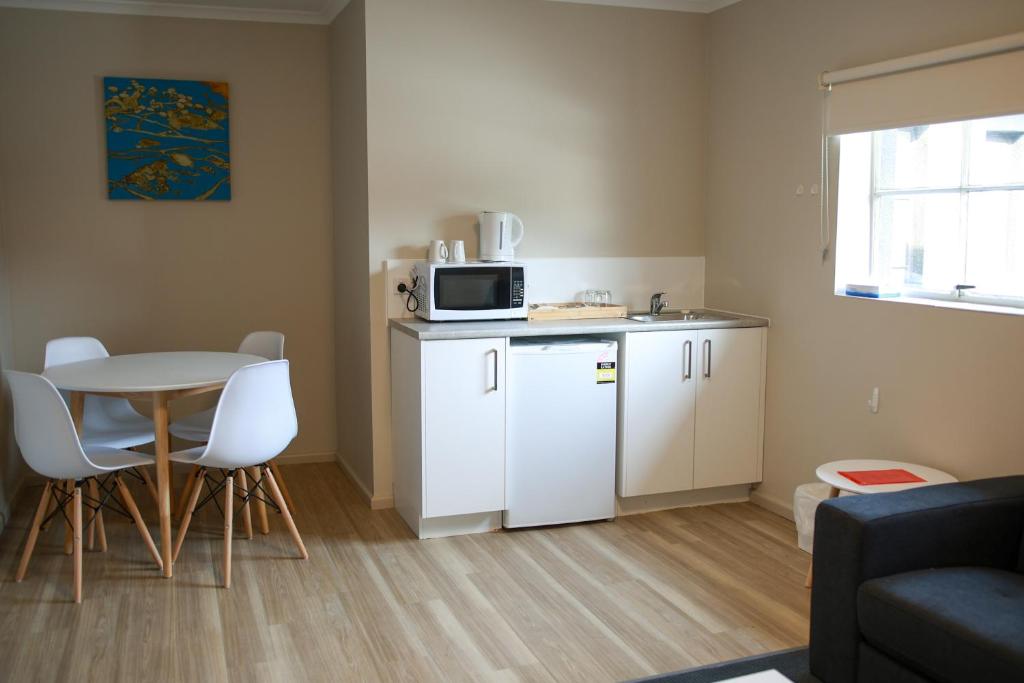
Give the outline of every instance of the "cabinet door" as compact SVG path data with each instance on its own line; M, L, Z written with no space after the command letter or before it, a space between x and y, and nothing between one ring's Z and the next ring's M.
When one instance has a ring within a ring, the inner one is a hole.
M697 354L697 333L688 331L628 333L624 338L623 369L620 391L619 495L624 497L687 490L693 487L694 414L698 371Z
M760 481L763 380L763 360L764 328L736 329L702 330L698 335L700 360L698 377L694 466L694 489Z
M505 369L507 339L501 338L422 342L422 355L424 411L423 436L424 517L436 517L502 510L504 506L506 376Z

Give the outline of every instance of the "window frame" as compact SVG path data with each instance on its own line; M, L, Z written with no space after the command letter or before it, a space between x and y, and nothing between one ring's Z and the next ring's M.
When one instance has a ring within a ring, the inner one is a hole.
M937 187L898 188L880 188L877 183L881 175L881 133L891 129L870 131L870 161L868 246L868 272L872 278L875 274L876 246L876 225L880 201L886 197L914 197L933 194L958 195L960 208L959 232L960 250L963 260L965 281L969 248L968 204L970 195L988 192L1003 192L1024 191L1024 181L997 185L987 184L973 185L969 182L973 148L970 124L974 121L1000 117L983 117L983 119L971 119L949 122L961 124L963 136L960 161L960 184ZM899 299L925 299L989 307L993 306L1024 309L1024 295L1004 295L989 293L974 293L972 289L957 292L904 285L899 288ZM969 281L955 283L959 286L970 286ZM837 294L841 292L837 282ZM903 126L897 130L913 127Z

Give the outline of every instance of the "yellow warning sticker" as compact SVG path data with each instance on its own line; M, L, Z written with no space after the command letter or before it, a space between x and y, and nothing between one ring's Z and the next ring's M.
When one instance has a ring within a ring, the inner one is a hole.
M616 362L598 362L596 368L596 384L607 384L616 382Z

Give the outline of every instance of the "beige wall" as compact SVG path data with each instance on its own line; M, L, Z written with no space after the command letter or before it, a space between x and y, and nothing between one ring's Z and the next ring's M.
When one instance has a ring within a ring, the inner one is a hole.
M73 334L101 337L112 353L184 349L234 349L248 330L273 329L285 332L301 429L289 453L331 455L335 452L329 130L327 31L325 27L173 19L0 9L0 98L4 103L0 133L0 210L13 313L13 356L19 369L39 371L46 339ZM231 88L232 201L228 202L116 202L106 199L101 77L108 75L227 80Z
M10 516L11 505L22 480L25 468L16 448L14 440L9 389L4 378L0 374L0 530L1 532ZM3 211L0 203L0 371L12 367L11 347L12 342L9 287L3 238ZM4 177L0 173L0 186L4 181ZM3 123L3 116L0 112L0 127Z
M368 250L366 73L365 0L352 0L330 27L330 64L332 95L332 150L334 211L335 347L338 458L368 495L372 491L373 461L370 397L370 297L366 261Z
M790 507L794 486L814 479L814 467L828 460L856 457L905 459L945 469L963 478L1024 472L1024 318L834 297L832 260L822 265L818 253L818 206L813 196L794 196L796 185L818 182L821 95L815 87L817 73L1024 30L1024 4L1016 0L987 0L966 5L960 0L748 0L711 14L707 256L709 305L770 316L764 482L758 494L776 505ZM871 415L865 404L873 386L881 387L880 413Z
M475 214L484 209L512 210L524 219L527 234L518 253L528 256L589 256L702 255L704 247L705 67L705 15L529 0L374 0L366 4L368 132L374 471L374 496L384 499L391 495L387 349L382 260L394 257L421 257L430 238L465 239L470 258L476 255Z

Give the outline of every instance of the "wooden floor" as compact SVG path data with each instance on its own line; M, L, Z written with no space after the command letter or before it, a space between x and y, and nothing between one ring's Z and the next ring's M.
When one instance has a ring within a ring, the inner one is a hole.
M108 519L109 552L85 553L83 605L71 604L71 559L62 553L63 530L55 523L42 537L24 583L12 582L38 489L22 496L15 515L0 539L0 680L195 681L458 681L462 680L609 681L621 680L800 645L807 642L809 594L802 586L808 557L796 549L793 524L750 504L733 504L659 512L600 523L416 541L393 510L370 512L352 485L334 464L288 465L283 471L298 507L296 518L311 559L299 561L279 516L272 516L270 536L235 537L233 588L219 589L222 526L216 508L205 509L193 525L171 580L160 578L135 530L120 518ZM153 531L155 514L150 505L142 510Z

